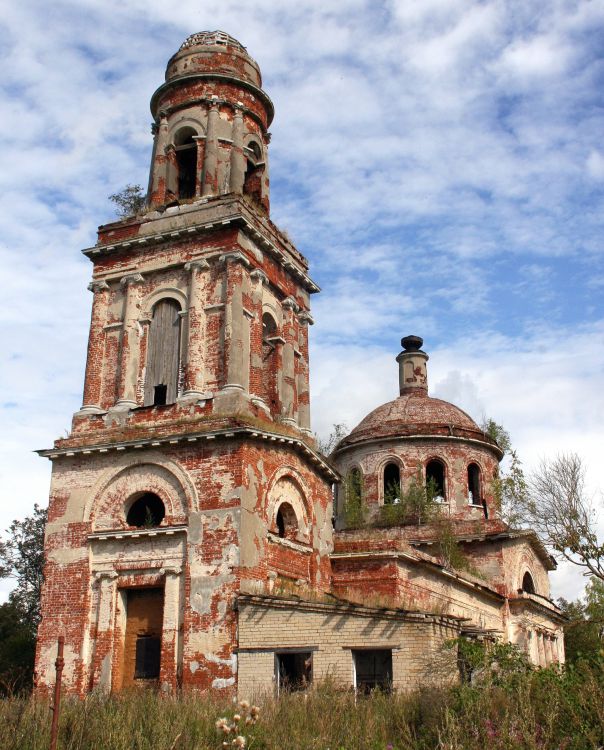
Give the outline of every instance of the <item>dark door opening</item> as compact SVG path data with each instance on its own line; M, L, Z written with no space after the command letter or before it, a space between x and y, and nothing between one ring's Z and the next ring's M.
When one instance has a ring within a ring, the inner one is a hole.
M137 685L156 684L160 674L161 662L161 641L163 622L163 610L164 592L163 588L147 588L145 589L129 589L126 594L126 626L121 687L131 687Z

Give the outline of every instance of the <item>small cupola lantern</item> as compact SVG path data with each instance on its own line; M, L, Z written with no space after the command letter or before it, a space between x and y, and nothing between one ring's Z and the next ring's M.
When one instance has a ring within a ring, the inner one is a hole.
M423 338L416 336L410 335L401 339L401 344L404 350L397 356L396 360L399 365L399 386L401 395L414 391L422 391L427 394L428 389L427 368L428 355L420 349L423 344Z

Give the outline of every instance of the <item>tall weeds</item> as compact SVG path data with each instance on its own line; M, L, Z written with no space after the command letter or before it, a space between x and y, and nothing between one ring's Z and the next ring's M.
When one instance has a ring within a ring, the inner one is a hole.
M262 750L595 750L604 744L604 664L582 662L563 671L548 670L502 675L478 684L439 689L428 688L408 694L387 695L378 693L362 698L326 683L307 693L284 694L279 700L267 697L260 702L259 721L242 729L248 749ZM173 698L144 690L110 697L95 694L84 700L64 700L61 711L59 750L221 750L225 738L215 727L219 717L232 716L236 708L230 700L188 693ZM46 701L16 696L0 700L0 749L5 750L47 750L49 739L50 713Z

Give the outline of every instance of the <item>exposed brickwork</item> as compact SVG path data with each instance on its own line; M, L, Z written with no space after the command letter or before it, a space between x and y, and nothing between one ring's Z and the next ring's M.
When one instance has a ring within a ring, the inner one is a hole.
M465 413L448 403L427 397L427 356L413 336L399 356L401 397L373 411L338 447L330 463L316 453L310 426L308 334L310 294L318 289L307 276L308 262L269 219L268 132L273 106L262 89L259 68L239 43L220 32L192 36L169 62L166 80L151 100L155 125L148 207L139 215L100 227L97 245L84 251L93 263L93 299L82 409L74 415L71 433L42 454L54 460L45 545L46 564L36 668L38 690L52 686L56 638L65 635L65 688L80 696L93 689L119 690L136 682L133 671L138 631L161 631L159 685L169 691L180 686L250 694L274 688L275 653L282 649L311 649L314 679L329 675L347 686L354 682L354 649L371 648L391 652L394 688L407 689L421 683L442 653L442 644L466 628L520 643L538 664L563 658L560 612L548 601L550 558L531 535L510 534L499 517L492 481L502 452ZM437 532L431 525L343 529L344 486L337 488L334 510L332 485L355 468L362 472L363 502L371 522L384 502L384 466L395 461L404 488L435 458L444 465L445 508L461 547L473 566L470 572L448 569L437 553ZM171 371L151 378L166 363L151 352L168 338L172 343ZM480 502L469 502L468 463L480 469ZM152 589L162 605L153 616L137 600L137 592ZM153 328L157 302L168 300L172 316L167 327ZM525 572L533 578L536 594L520 590ZM176 400L163 404L168 386L159 378L169 379ZM456 671L450 662L442 679ZM139 502L143 515L130 515Z

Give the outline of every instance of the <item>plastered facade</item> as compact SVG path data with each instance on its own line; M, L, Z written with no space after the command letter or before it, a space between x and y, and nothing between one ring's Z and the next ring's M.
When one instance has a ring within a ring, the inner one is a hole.
M73 694L141 685L248 693L274 689L279 653L311 653L313 679L332 676L343 685L355 684L355 652L387 654L393 688L407 689L422 683L446 641L463 633L518 642L538 665L562 659L560 614L549 600L547 572L552 562L533 536L511 533L500 520L491 485L502 451L462 411L427 395L427 355L415 346L398 355L401 396L368 415L327 459L317 451L310 424L308 337L311 295L319 290L308 275L308 262L270 220L268 154L273 106L262 88L259 67L237 41L220 31L190 36L168 64L166 80L152 97L153 147L147 204L139 213L99 228L97 245L83 251L93 264L91 320L82 408L74 415L70 434L40 453L53 461L45 550L46 560L36 667L36 685L41 692L53 686L57 636L65 636L64 687ZM426 524L377 529L373 523L385 501L384 467L396 463L402 487L419 476L434 458L444 470L443 510L452 519L459 544L474 564L473 573L451 570L435 555L435 530ZM363 529L347 529L343 520L344 481L352 470L360 471L367 522ZM469 503L468 464L476 465L482 488ZM527 571L535 592L524 591Z

